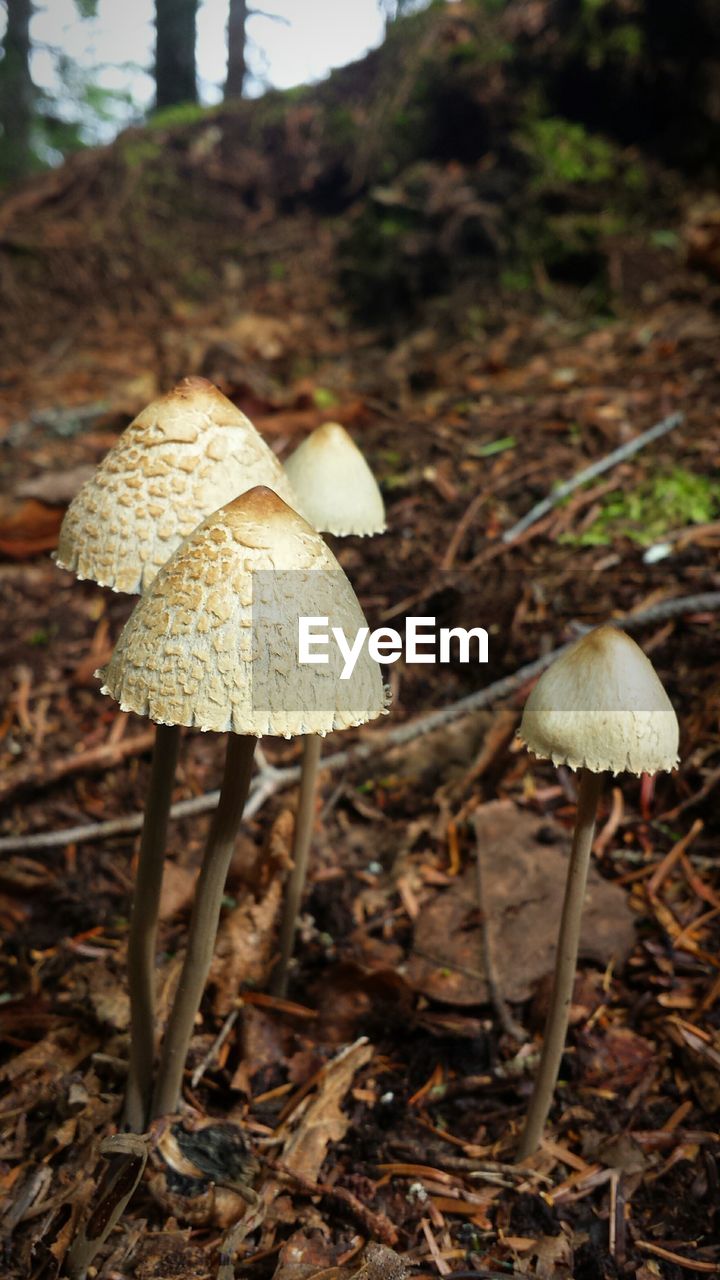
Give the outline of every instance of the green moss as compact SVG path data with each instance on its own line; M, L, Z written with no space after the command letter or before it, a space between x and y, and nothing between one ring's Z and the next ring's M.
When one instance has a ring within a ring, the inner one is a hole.
M513 46L509 42L494 34L486 33L482 39L467 39L453 46L449 60L452 65L470 64L474 67L479 67L496 65L507 62L513 57Z
M625 537L642 546L648 546L672 530L694 524L708 523L720 516L720 483L682 468L676 468L671 471L648 480L630 492L616 490L605 499L602 511L588 528L580 535L564 535L561 541L574 546L598 546L611 544L616 538Z
M146 131L155 131L174 126L195 124L218 113L218 107L208 107L193 103L184 103L162 109L152 114L146 125Z
M502 270L500 277L500 282L503 288L512 292L522 292L532 289L534 284L532 274L529 269L514 267L509 267Z
M162 155L162 147L158 142L151 139L145 134L133 132L121 137L118 141L117 146L125 166L129 169L139 168L146 164L150 165L155 163Z
M328 138L334 146L351 149L357 145L358 137L358 126L351 110L344 105L328 109L325 118L325 126Z
M661 249L666 249L676 251L680 249L682 245L682 240L678 233L671 229L658 228L651 231L650 236L650 242L653 247Z
M630 23L625 23L611 30L608 34L604 43L606 52L609 57L617 54L630 61L635 61L639 60L645 49L644 35L640 27Z

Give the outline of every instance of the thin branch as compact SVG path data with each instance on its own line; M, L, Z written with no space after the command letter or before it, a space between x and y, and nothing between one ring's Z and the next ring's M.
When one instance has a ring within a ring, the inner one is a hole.
M336 771L361 763L380 753L402 745L508 697L540 674L568 649L573 641L569 641L492 684L452 703L384 732L376 732L350 748L336 752L323 758L323 770ZM140 831L144 816L139 813L105 822L83 825L57 832L45 832L0 838L0 854L23 852L103 839ZM658 603L641 612L610 619L611 624L632 632L681 615L720 611L720 591L669 599ZM271 796L298 781L300 777L300 765L281 768L264 767L255 775L244 814L245 819L254 816ZM170 811L170 818L177 819L208 812L216 807L220 791L216 790L175 804ZM576 623L570 628L577 636L588 628Z
M678 412L668 416L649 429L595 462L553 490L551 494L539 502L518 522L502 535L502 541L506 544L511 543L528 528L557 506L562 500L584 484L630 457L647 445L683 423L684 415Z
M256 9L249 9L247 13L247 18L260 17L277 22L288 27L292 25L289 19L283 15L272 13L264 10Z

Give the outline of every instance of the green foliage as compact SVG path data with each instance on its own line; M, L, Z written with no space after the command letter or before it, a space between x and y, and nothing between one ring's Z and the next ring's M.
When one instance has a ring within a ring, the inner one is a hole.
M532 159L537 171L536 185L543 187L569 184L586 185L603 183L613 178L617 171L617 154L612 144L603 138L588 133L581 124L559 117L529 118L519 136L520 145Z
M662 249L677 250L681 248L682 242L680 235L672 229L659 228L651 231L650 236L650 242L653 247Z
M638 62L645 52L645 40L643 31L637 23L618 21L609 0L582 0L579 18L572 42L591 70L597 70L609 63L630 66Z
M315 406L321 410L327 410L332 408L338 403L338 399L335 393L331 389L320 387L315 387L312 394Z
M488 458L515 448L517 444L516 438L511 436L506 436L484 444L471 444L467 451L469 455L475 458Z
M710 522L720 516L720 483L682 468L676 468L669 472L649 479L635 489L628 492L621 490L614 491L605 500L602 511L588 528L579 535L563 535L562 541L575 546L599 546L611 544L616 538L625 537L642 546L648 546L673 529Z

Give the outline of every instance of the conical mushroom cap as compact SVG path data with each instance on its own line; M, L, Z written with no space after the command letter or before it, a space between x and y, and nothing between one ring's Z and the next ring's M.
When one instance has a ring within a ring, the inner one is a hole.
M591 631L571 646L541 677L526 702L519 732L520 740L536 755L573 768L638 774L672 770L677 764L679 730L676 715L652 664L633 640L619 629L606 625Z
M303 512L316 529L336 535L368 535L383 532L386 527L384 505L378 486L362 453L342 426L335 423L328 423L315 430L285 462L285 471Z
M384 713L385 696L379 667L364 647L350 678L341 679L344 663L329 628L341 627L352 644L359 628L367 625L352 587L320 535L268 488L258 487L231 502L204 521L176 551L137 604L120 637L108 666L99 673L104 689L125 709L164 723L251 735L307 735L360 724ZM299 663L298 618L328 619L322 630L331 635L324 665Z
M292 491L279 462L249 420L213 384L203 378L191 377L183 379L168 393L148 405L129 426L70 505L61 528L56 560L59 566L116 591L134 593L144 590L181 541L211 512L249 488L262 483L277 491L286 501L293 502Z

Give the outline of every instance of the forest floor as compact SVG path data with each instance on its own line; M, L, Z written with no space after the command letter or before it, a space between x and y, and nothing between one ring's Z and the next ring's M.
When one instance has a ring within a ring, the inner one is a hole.
M387 534L333 544L372 626L418 614L491 633L488 666L391 667L392 712L383 724L327 741L326 754L361 740L370 753L323 772L309 884L288 1001L266 996L282 882L291 849L295 789L274 784L239 838L212 976L191 1050L182 1118L152 1129L147 1176L95 1263L102 1277L232 1276L305 1280L312 1276L521 1275L588 1280L719 1275L718 1186L720 1079L720 653L717 600L720 583L719 289L679 266L614 318L587 320L548 295L540 308L508 303L452 343L430 324L391 344L349 323L329 284L325 243L297 216L282 278L171 311L161 329L142 322L118 331L111 315L60 333L4 372L2 551L0 915L2 934L0 1161L3 1273L10 1280L57 1276L78 1222L97 1202L101 1140L118 1129L129 1018L124 964L137 829L104 836L88 830L35 847L26 838L138 815L143 807L152 730L101 696L93 672L107 657L133 602L58 571L49 558L67 502L137 410L183 375L204 373L241 406L282 457L323 420L342 421L365 451L386 495ZM513 738L531 683L394 747L392 731L512 673L575 635L573 624L650 613L635 634L663 679L681 721L681 766L672 776L612 779L603 802L568 1050L546 1140L523 1166L512 1163L541 1036L575 793L573 774L534 760ZM172 822L161 926L161 1022L178 972L207 815ZM509 544L501 536L554 486L677 410L684 418L671 432L580 489ZM201 797L218 784L223 743L212 735L184 734L174 799ZM245 1142L255 1158L256 1209L234 1191ZM297 762L295 743L263 743L270 766ZM713 591L716 605L694 603L663 613L665 602ZM489 1000L483 934L501 995ZM474 862L482 857L484 902L478 899Z

